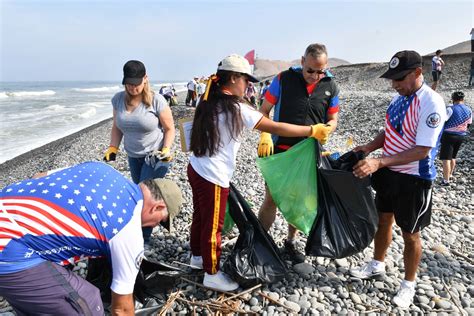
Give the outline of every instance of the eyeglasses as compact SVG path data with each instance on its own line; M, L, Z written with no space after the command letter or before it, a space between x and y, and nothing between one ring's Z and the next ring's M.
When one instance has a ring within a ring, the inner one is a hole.
M326 69L319 69L315 70L310 68L307 68L305 71L310 74L316 73L320 75L323 74L327 73L326 72Z

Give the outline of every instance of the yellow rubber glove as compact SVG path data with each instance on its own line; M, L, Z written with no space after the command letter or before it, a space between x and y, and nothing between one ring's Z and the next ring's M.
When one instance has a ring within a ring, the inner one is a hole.
M104 156L103 160L107 162L111 161L115 161L118 152L118 148L114 146L109 146L109 147L105 153Z
M272 138L270 133L262 132L260 138L258 148L258 156L261 157L266 157L272 155L274 150Z
M318 140L321 144L325 144L329 138L329 134L331 133L332 129L331 125L327 124L325 124L319 123L321 124L312 125L311 128L311 135L309 136L313 137Z
M159 153L158 157L161 161L166 162L167 162L171 161L173 157L172 156L170 149L171 148L166 147L162 147L161 151Z

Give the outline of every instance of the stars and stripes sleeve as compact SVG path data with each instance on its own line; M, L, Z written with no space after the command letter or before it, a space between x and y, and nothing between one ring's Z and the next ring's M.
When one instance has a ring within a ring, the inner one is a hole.
M420 107L420 114L416 137L416 146L436 147L446 119L446 110L444 102L441 96L437 95L433 95L433 97L429 99L425 98Z

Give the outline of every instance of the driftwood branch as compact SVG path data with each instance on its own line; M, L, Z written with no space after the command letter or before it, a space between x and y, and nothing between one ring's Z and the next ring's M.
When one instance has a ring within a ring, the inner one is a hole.
M461 315L465 315L465 312L459 304L457 300L452 294L450 290L450 287L448 287L444 279L445 278L442 278L442 282L445 289L449 295L451 299L459 310L461 314Z
M292 312L294 312L294 310L287 306L275 300L269 296L260 291L257 294L263 297L271 302L288 310Z
M474 260L468 257L462 253L454 249L450 249L451 252L456 255L463 258L469 262L470 264L474 264Z

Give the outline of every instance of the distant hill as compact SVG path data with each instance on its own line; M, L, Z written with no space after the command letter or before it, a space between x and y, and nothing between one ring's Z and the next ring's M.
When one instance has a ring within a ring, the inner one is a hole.
M255 59L254 75L260 78L264 78L267 77L272 76L284 70L285 70L294 65L300 65L300 59L298 59L291 61L272 60L262 59ZM347 65L352 64L345 60L337 58L329 58L328 63L329 67L331 68L342 65Z
M467 53L471 52L471 42L472 41L468 40L447 47L445 48L440 48L443 52L443 54L452 54ZM429 56L434 56L436 52L432 52L432 53L426 55Z

